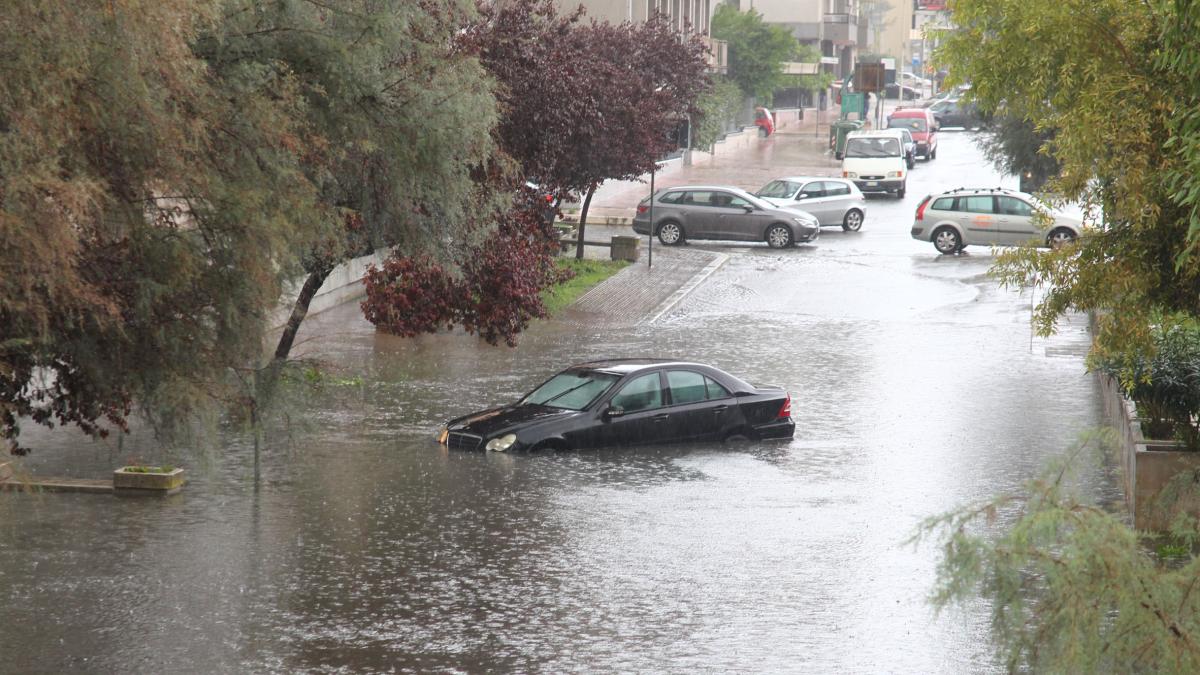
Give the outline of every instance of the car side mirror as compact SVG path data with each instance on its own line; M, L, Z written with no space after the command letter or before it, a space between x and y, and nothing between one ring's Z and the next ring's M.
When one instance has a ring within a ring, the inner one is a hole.
M754 211L755 209L753 206L749 205L743 205L743 208L746 213L750 213Z
M623 416L625 413L624 409L618 406L610 406L605 409L602 415L605 420L616 418Z
M800 193L797 197L797 199L805 199L810 197L811 196L807 193Z

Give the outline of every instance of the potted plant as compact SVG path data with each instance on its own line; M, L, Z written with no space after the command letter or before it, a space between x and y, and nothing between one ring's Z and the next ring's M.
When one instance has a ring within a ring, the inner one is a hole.
M179 491L184 483L184 469L167 465L154 466L150 465L132 464L121 467L114 471L113 480L114 490L128 492L155 494L171 494Z

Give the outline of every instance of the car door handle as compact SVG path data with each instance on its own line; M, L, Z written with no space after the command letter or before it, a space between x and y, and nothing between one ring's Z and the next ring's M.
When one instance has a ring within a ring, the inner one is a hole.
M668 419L669 415L665 413L661 413L652 417L655 422L662 422Z
M727 405L721 405L714 408L713 411L715 415L719 415L726 411L728 407Z

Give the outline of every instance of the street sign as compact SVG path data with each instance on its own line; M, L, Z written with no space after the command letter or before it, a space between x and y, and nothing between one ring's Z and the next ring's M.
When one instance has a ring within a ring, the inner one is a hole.
M816 63L792 62L783 62L783 73L794 75L814 75L818 74L820 64Z

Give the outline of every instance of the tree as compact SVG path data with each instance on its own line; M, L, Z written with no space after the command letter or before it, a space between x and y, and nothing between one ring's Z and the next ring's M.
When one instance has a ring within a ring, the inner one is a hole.
M961 29L949 35L937 57L950 66L951 82L972 82L971 94L984 111L1003 111L1051 137L1045 151L1063 167L1049 189L1103 211L1104 231L1083 238L1077 245L1047 253L1019 249L1001 256L993 273L1005 284L1026 285L1040 282L1048 289L1035 314L1041 332L1052 332L1056 320L1068 311L1105 310L1096 349L1100 352L1147 349L1153 312L1200 312L1200 267L1194 254L1200 223L1200 43L1198 5L1192 0L1130 3L1114 0L1085 3L1044 0L961 0L954 5L954 19Z
M475 171L490 164L494 151L491 132L497 117L492 85L476 58L453 47L453 39L474 10L466 0L385 1L363 0L339 3L241 0L228 7L221 28L199 44L199 51L218 76L235 80L248 71L288 72L303 100L294 113L322 142L303 149L305 176L317 194L311 211L334 223L332 234L304 254L306 276L258 393L267 399L280 368L286 361L311 300L337 263L394 246L410 253L445 254L447 246L468 239L467 215L477 208L490 208L487 193L478 190Z
M541 185L559 194L583 194L576 256L581 258L591 197L602 181L635 179L653 170L655 160L673 148L667 135L685 115L697 112L696 99L708 86L704 57L705 46L699 37L681 38L665 17L656 16L640 24L581 23L579 12L559 17L551 0L520 0L511 3L481 4L481 21L469 28L462 42L475 52L501 84L503 117L498 131L502 146Z
M1060 164L1047 150L1054 137L1053 131L1036 129L1031 122L1000 111L991 118L987 134L980 142L985 154L1000 171L1021 176L1022 191L1038 191L1048 181L1060 173Z
M197 395L221 395L213 375L254 362L261 348L265 314L278 300L282 280L297 269L294 251L319 239L325 226L309 207L315 191L302 177L301 148L317 144L309 127L291 113L299 101L293 74L277 67L243 72L235 81L216 78L192 52L193 41L220 22L220 3L132 0L74 7L41 1L8 3L0 27L0 54L6 65L0 90L0 434L15 454L27 451L18 440L22 418L41 424L73 424L93 435L123 428L136 402L186 403Z
M742 13L734 5L722 4L716 9L711 22L711 30L713 38L727 41L729 46L729 75L747 96L753 96L766 104L771 101L775 91L786 86L786 77L782 71L782 63L794 60L800 49L800 44L786 28L765 23L761 14L752 9Z
M980 595L988 601L996 650L1010 672L1055 672L1059 673L1138 672L1193 673L1200 667L1200 594L1195 591L1200 575L1200 559L1191 552L1199 534L1194 519L1180 518L1172 541L1148 542L1119 518L1080 498L1072 486L1086 448L1104 439L1093 436L1018 492L926 520L912 541L935 540L941 545L942 555L932 600L939 609ZM1198 476L1190 471L1177 479L1193 497Z

